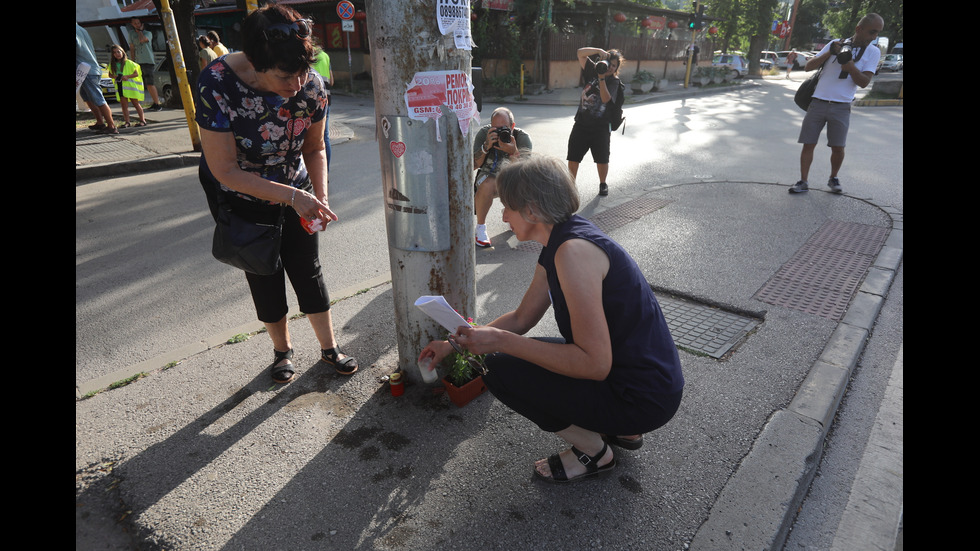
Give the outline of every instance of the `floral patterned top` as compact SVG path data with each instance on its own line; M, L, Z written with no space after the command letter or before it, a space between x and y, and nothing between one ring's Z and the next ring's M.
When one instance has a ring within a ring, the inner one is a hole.
M198 80L199 93L195 119L199 126L207 130L233 133L237 146L237 157L240 168L272 181L299 187L307 180L307 172L302 153L305 134L312 124L322 120L326 115L327 97L322 78L313 71L307 83L297 95L287 99L275 93L263 93L249 86L234 73L222 57L203 70ZM254 197L231 190L221 184L221 189L248 200L261 201ZM202 158L205 169L207 161Z

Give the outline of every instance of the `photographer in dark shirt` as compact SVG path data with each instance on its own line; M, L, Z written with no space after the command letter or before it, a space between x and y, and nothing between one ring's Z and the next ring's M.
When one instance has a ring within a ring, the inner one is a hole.
M623 58L622 52L615 49L607 51L599 48L585 47L577 50L577 56L587 80L581 96L580 102L568 143L567 161L572 177L576 177L579 166L587 151L591 150L593 159L596 164L600 183L599 195L604 196L608 194L606 179L609 164L611 130L606 113L610 103L616 101L619 90L619 81L618 74Z
M486 125L479 130L473 145L474 167L478 172L475 181L475 196L474 200L477 223L475 242L478 247L490 247L491 243L486 228L486 219L493 201L497 195L496 186L496 175L506 162L529 152L532 148L531 140L528 134L516 126L513 114L508 108L500 107L493 111L490 124Z

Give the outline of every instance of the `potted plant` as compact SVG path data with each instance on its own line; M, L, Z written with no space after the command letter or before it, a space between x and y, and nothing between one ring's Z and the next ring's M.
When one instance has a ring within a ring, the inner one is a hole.
M725 80L725 73L728 71L722 67L713 67L711 81L715 84L722 84Z
M657 86L657 77L648 71L640 70L633 77L631 81L631 87L634 93L648 93Z
M448 367L447 373L443 380L446 391L453 403L458 407L462 407L486 391L486 386L483 382L482 375L487 372L484 360L485 355L476 355L458 346L450 337L449 341L456 352L445 359L443 363L452 361ZM473 318L467 318L467 322L474 326Z
M699 66L694 70L693 80L701 85L702 87L710 84L712 77L712 67L703 67Z
M482 356L474 355L464 350L455 353L450 357L452 362L443 381L447 394L452 402L458 407L462 407L486 391L486 386L483 381L480 369L483 360Z

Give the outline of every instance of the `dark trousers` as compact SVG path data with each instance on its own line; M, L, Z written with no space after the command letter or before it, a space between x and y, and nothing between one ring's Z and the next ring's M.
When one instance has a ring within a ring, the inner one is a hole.
M651 394L637 395L616 389L608 382L572 378L552 372L524 360L505 354L493 354L486 358L488 373L483 378L487 387L498 400L536 424L545 432L558 432L572 425L603 434L622 435L642 434L663 426L674 416L680 404L681 392L669 395ZM563 343L563 339L542 338L541 341Z
M300 309L303 313L310 314L326 312L330 306L328 293L322 275L318 243L319 232L310 235L301 227L299 217L293 209L287 207L285 212L280 253L282 268L273 274L265 276L246 273L246 277L259 320L265 323L274 323L283 319L288 312L285 282L287 274L297 297Z
M302 228L298 214L290 207L285 207L280 255L282 266L275 274L262 276L245 272L259 322L274 323L283 319L288 312L285 281L287 275L297 296L300 309L303 313L312 314L326 312L330 306L329 297L323 278L319 259L318 232L310 235ZM232 209L249 221L268 224L276 223L280 207L243 199L233 194L222 192L203 161L199 174L212 216L217 219L218 194L231 205ZM305 189L310 189L308 182Z

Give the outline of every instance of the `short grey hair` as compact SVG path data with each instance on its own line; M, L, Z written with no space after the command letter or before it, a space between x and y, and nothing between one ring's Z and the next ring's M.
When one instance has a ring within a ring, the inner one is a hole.
M526 216L525 209L529 209L539 222L555 225L567 220L579 209L580 201L575 182L564 161L556 157L532 154L506 164L498 173L496 179L497 192L502 204Z

